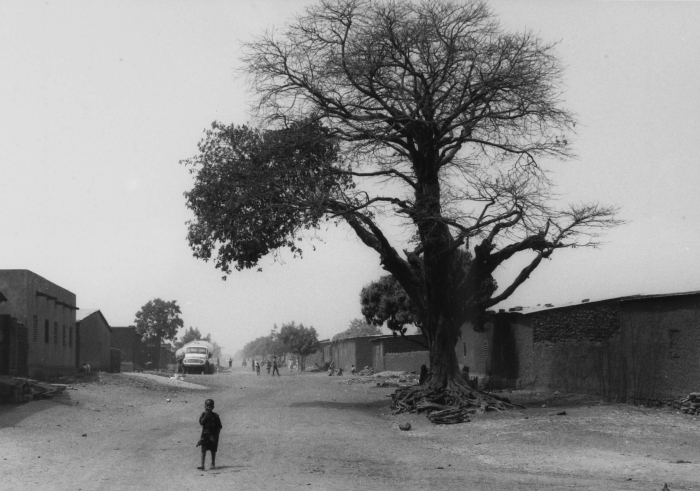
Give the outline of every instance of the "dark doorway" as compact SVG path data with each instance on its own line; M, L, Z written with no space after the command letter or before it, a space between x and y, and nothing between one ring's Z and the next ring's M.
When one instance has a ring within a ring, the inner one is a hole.
M494 321L494 328L492 354L492 374L507 379L513 380L519 378L519 363L514 332L508 315L496 315Z

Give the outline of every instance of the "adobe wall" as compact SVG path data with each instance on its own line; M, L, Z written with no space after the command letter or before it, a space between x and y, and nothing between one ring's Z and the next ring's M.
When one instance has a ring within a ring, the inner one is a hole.
M428 368L430 365L428 351L414 351L410 352L403 352L385 353L383 371L403 371L420 373L421 365L425 364Z
M0 314L9 314L27 326L29 342L28 357L28 369L30 377L39 378L75 373L75 324L76 296L71 292L28 270L0 270L0 289L9 300L0 305Z
M619 301L577 305L571 307L539 312L520 317L519 324L530 324L532 333L532 345L530 353L520 350L519 357L521 361L529 360L529 367L523 373L520 383L522 387L544 388L572 392L598 394L610 398L616 398L622 382L621 375L623 369L619 355L621 326L620 322Z
M354 363L357 370L359 370L367 366L373 366L373 346L371 337L367 337L363 338L354 338L356 342L355 349L355 359Z
M98 313L95 313L85 318L78 323L78 328L80 332L80 344L78 366L88 362L92 370L100 370L109 372L111 369L110 354L111 340L111 332Z
M461 329L461 336L455 348L460 371L465 366L469 368L470 376L476 376L482 379L491 371L491 359L490 355L493 344L493 337L494 327L493 323L487 323L484 327L484 332L475 332L471 323L465 323Z
M465 323L461 330L461 337L456 346L456 352L460 371L464 366L469 368L470 377L478 377L480 384L488 379L494 388L521 388L536 376L534 365L533 330L527 317L517 314L501 313L491 315L484 327L484 332L475 332L470 323Z
M527 387L595 394L610 400L639 401L680 397L700 388L700 295L682 295L676 296L626 299L541 312L521 317L529 320L533 332L532 355L519 350L518 360L532 360L531 368L521 371L521 384Z
M373 366L373 350L371 341L372 337L359 337L357 338L350 338L338 340L331 343L332 351L332 358L336 368L341 368L345 370L350 370L351 365L355 365L356 369L362 369L357 367Z
M313 367L316 363L319 367L323 367L324 361L323 350L319 348L319 350L312 354L307 356L305 360L305 367Z
M112 327L111 346L120 350L121 362L129 363L138 368L142 368L144 365L142 354L142 345L140 336L136 334L135 327L131 326L127 327ZM124 367L121 371L127 371Z
M627 395L639 399L660 399L685 395L700 390L700 295L685 295L625 301L621 303L622 351L621 355L627 367L628 375L625 388Z

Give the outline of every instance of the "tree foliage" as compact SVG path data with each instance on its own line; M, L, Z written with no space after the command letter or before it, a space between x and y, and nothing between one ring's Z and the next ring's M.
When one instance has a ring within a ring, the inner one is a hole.
M384 275L378 280L365 285L360 293L361 311L367 322L380 327L385 323L392 332L405 334L408 325L413 324L417 325L419 321L418 313L413 306L410 299L396 279L391 275Z
M196 256L207 260L216 255L216 266L224 271L255 267L262 256L286 247L298 254L297 242L304 230L319 228L325 220L344 220L364 244L378 252L383 268L392 275L410 301L412 318L429 342L431 369L426 383L435 388L457 387L460 383L455 347L463 324L470 321L480 330L484 311L509 297L556 249L597 246L600 232L619 224L616 207L587 202L556 208L545 164L572 156L568 140L576 121L561 104L562 66L551 45L532 33L505 33L483 1L428 0L417 2L346 0L321 0L280 31L272 31L247 44L244 60L257 101L257 115L268 130L215 124L200 144L200 154L186 162L195 176L195 187L185 195L194 215L188 238ZM530 262L498 291L494 290L493 273L513 257L524 253ZM385 217L398 217L412 239L401 249L387 235ZM402 320L386 312L377 317L398 326Z
M283 324L279 332L279 338L288 351L298 356L301 370L305 370L305 360L307 356L316 352L319 347L319 342L316 330L312 327L306 327L302 324L297 325L293 321L287 324Z
M286 352L286 348L280 339L276 325L269 335L256 338L244 346L243 353L245 357L259 357L266 358L270 356L275 356L282 357Z
M211 335L202 336L202 335L198 328L189 327L180 338L180 339L175 341L174 345L178 349L190 342L200 340L204 341L211 342Z
M367 336L374 336L383 334L377 326L362 319L357 319L357 318L350 321L349 328L346 330L336 335L331 339L336 340Z
M326 207L322 205L325 197L341 193L353 185L350 177L335 173L332 164L338 158L336 142L325 138L319 125L293 125L284 131L261 131L245 126L224 125L215 121L199 146L199 155L185 162L197 176L193 190L186 193L187 203L197 218L189 224L188 239L196 257L207 260L217 251L216 266L229 274L231 264L238 270L255 266L264 255L281 248L288 248L296 255L303 254L296 239L301 231L317 228L326 217Z
M135 320L136 332L142 336L145 340L153 341L155 353L154 362L159 367L160 355L160 344L162 339L173 340L175 337L179 328L183 327L183 322L180 317L181 311L175 300L167 302L159 298L157 298L146 303L135 315Z

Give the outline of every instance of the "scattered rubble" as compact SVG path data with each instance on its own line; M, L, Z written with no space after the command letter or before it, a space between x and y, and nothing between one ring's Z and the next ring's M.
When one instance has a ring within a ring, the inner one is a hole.
M375 370L371 367L367 366L365 366L362 370L356 373L356 375L361 376L371 376L375 374Z
M339 382L339 384L349 385L356 384L375 384L376 387L408 387L418 385L418 376L415 374L406 372L390 371L375 373L371 375L364 375L352 377ZM361 373L366 371L367 367L360 372Z
M635 405L643 405L649 407L661 407L679 411L685 414L692 415L700 415L700 392L692 392L687 397L676 399L663 399L647 398L643 399L635 398L630 398L627 402Z
M4 402L19 403L23 403L28 402L34 399L48 398L61 393L66 389L73 390L77 390L73 387L66 384L56 384L40 382L32 379L17 377L0 377L0 401Z

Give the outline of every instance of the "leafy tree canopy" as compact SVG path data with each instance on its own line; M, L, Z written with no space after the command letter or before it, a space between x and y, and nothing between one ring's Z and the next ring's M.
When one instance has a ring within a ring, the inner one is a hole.
M294 321L282 325L279 334L279 338L288 351L298 356L300 363L300 369L305 370L305 360L307 356L316 352L319 347L319 342L316 330L312 327L306 327L302 324L297 325Z
M136 331L142 336L147 339L162 339L173 340L175 337L179 328L183 327L183 322L180 317L181 311L176 301L171 301L167 302L157 298L146 303L135 315L135 321Z
M245 357L261 357L266 358L270 356L283 356L286 352L286 346L283 344L277 331L277 326L275 326L268 336L263 336L255 339L244 346L243 353Z

